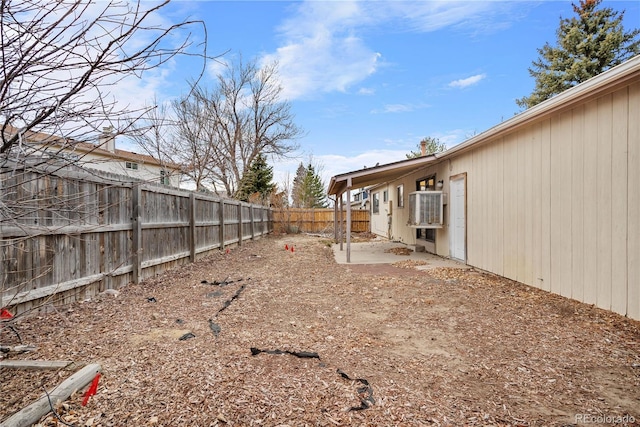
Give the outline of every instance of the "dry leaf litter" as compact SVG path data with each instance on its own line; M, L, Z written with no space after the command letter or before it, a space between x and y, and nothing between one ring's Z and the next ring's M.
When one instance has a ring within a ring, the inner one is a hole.
M577 414L630 417L640 421L640 323L621 316L474 270L445 269L418 270L412 267L337 265L326 239L303 235L270 236L205 258L134 285L46 314L31 314L13 322L24 343L37 346L37 351L11 356L15 359L70 360L79 363L99 362L104 368L97 394L81 407L82 390L55 407L60 419L73 426L386 426L559 426L574 425ZM41 372L0 369L0 419L24 407L73 373L69 370ZM63 425L51 412L40 420L39 426ZM0 339L12 341L11 331L1 330Z

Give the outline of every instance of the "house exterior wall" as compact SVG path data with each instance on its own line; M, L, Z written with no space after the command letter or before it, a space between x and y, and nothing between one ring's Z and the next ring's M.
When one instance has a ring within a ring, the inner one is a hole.
M162 168L158 165L141 162L135 159L129 160L107 157L93 153L85 153L78 162L84 167L117 174L124 175L143 180L147 182L157 183L161 183L161 172ZM175 171L171 171L172 173L169 178L170 185L174 187L179 187L181 177L179 173ZM125 167L127 162L138 163L138 169L133 169Z
M503 136L484 142L469 150L443 159L420 171L385 185L372 188L371 193L387 188L391 197L395 197L395 186L404 185L405 209L393 209L392 239L409 244L416 243L415 230L406 226L408 218L408 194L415 189L415 180L433 174L444 183L443 191L448 194L450 177L466 173L466 260L469 265L551 292L640 320L640 82L636 80L609 93L539 118ZM449 208L445 206L445 226L437 230L435 253L449 257ZM383 212L381 204L381 215L372 215L372 231L381 235Z
M640 157L640 82L634 84L548 117L451 160L451 174L467 172L467 243L468 264L523 283L635 318L640 320ZM438 254L446 244L446 235L439 235Z
M76 166L127 176L147 182L152 183L169 185L178 188L181 182L182 177L179 167L174 164L163 165L151 156L132 152L115 148L115 136L111 134L112 128L105 128L105 132L98 139L98 146L88 142L76 141L38 132L28 132L26 136L29 148L26 155L33 156L42 156L60 159L71 162ZM8 130L9 134L19 131L10 126ZM168 176L162 172L168 172Z

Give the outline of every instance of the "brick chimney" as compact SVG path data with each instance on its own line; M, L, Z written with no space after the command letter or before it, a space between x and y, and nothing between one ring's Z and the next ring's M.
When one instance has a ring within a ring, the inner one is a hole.
M423 139L420 143L421 151L421 156L425 156L426 154L426 150L427 142L424 140Z
M115 152L115 136L113 133L113 126L102 127L104 128L99 138L99 147L113 153Z

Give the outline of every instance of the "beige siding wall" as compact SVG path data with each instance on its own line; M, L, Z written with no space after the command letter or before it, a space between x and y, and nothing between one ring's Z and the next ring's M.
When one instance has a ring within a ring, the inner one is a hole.
M627 313L629 317L640 319L640 141L640 83L629 87L629 116L630 120L628 126L629 138L627 162L628 183L627 192L627 281Z
M449 194L449 177L466 172L467 186L467 264L505 277L640 320L640 82L614 92L538 121L502 137L379 188L381 200L381 215L372 217L372 231L386 236L386 217L382 200L383 187L395 199L395 186L402 184L405 189L405 209L398 209L394 200L393 239L410 244L415 243L415 230L406 226L408 218L408 194L415 189L415 180L436 173L436 179L444 181L444 191ZM436 233L436 254L449 257L449 209L445 207L446 225Z
M415 243L415 230L406 226L408 218L408 194L414 190L416 180L435 173L436 179L444 181L444 191L449 194L449 177L466 172L467 186L467 262L471 265L517 281L622 314L640 320L640 82L628 86L527 125L512 133L380 187L381 214L372 216L372 231L386 236L386 214L382 200L382 189L387 189L394 204L392 238L410 244ZM449 257L449 209L445 207L446 225L436 233L436 254ZM401 184L405 188L405 209L396 208L395 187Z
M431 168L439 171L439 178L467 172L467 255L469 264L520 282L639 319L640 311L640 82L543 120L452 159L448 169L445 162ZM448 235L445 229L438 233L437 253L448 257Z

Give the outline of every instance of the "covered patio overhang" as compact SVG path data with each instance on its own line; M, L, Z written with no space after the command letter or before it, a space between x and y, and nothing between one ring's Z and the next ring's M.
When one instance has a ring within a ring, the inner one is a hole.
M434 155L428 155L419 157L345 173L337 175L331 178L328 190L328 195L337 197L334 206L334 216L335 220L334 235L335 239L340 241L340 250L343 251L343 243L342 226L337 226L343 222L342 216L344 208L344 203L343 196L346 192L346 262L350 264L351 246L351 206L350 201L352 188L362 188L373 185L376 185L395 180L405 175L418 171L438 158Z

